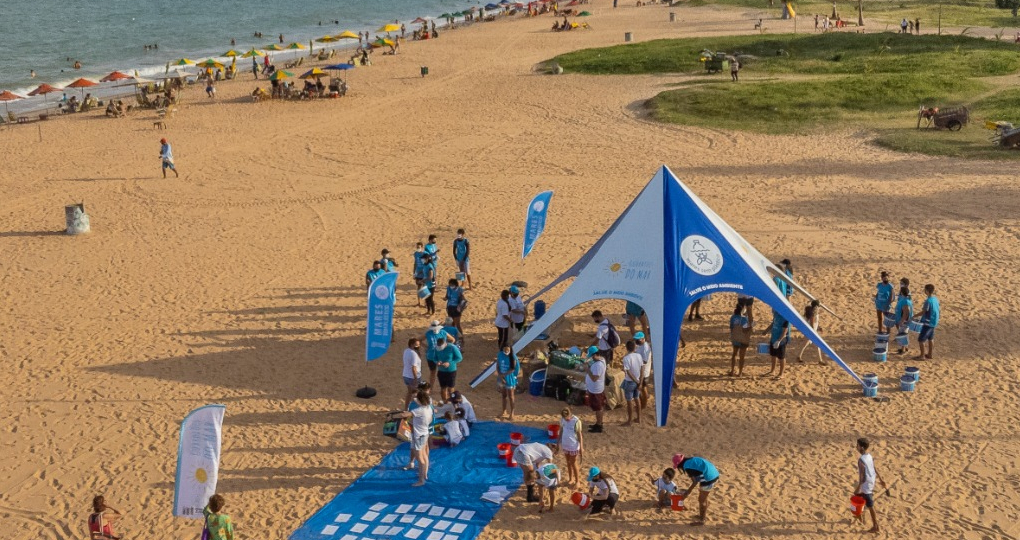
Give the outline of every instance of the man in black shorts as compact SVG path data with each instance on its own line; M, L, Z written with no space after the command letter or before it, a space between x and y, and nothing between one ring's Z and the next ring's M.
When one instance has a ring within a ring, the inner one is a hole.
M773 319L770 332L769 353L771 357L771 368L769 375L775 374L777 360L779 364L779 371L775 378L778 380L783 377L785 366L786 347L790 339L790 323L777 312L773 310Z

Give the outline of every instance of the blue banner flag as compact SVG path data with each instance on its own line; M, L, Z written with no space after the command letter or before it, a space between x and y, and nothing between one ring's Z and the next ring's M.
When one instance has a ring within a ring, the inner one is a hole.
M393 326L393 314L395 303L395 287L399 272L388 272L377 277L369 287L367 306L366 361L371 361L380 357L386 353L391 341Z
M529 204L526 222L522 255L522 259L529 255L538 239L543 232L545 227L547 214L553 191L546 191L537 195Z

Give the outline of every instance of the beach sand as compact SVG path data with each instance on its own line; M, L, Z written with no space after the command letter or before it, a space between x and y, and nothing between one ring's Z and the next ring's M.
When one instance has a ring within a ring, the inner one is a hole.
M567 504L545 517L515 496L481 538L574 540L617 537L858 538L864 527L850 523L848 498L855 484L855 438L871 436L878 470L893 488L877 500L886 538L1014 538L1020 535L1020 469L1017 314L1010 288L1019 235L1015 170L1006 164L897 154L869 145L867 133L846 130L791 137L661 125L645 119L642 102L678 81L678 76L537 76L533 64L573 49L618 43L629 30L639 39L749 31L757 12L716 8L679 9L680 24L668 24L668 8L624 6L615 11L604 1L589 5L591 31L549 32L553 17L499 22L446 32L439 40L404 45L398 57L375 56L375 66L349 72L352 95L341 101L249 103L249 82L222 84L215 102L195 87L166 131L153 131L151 112L120 120L81 116L3 130L5 159L0 171L0 276L2 280L0 514L5 538L82 539L91 497L104 492L110 505L131 513L118 528L129 538L196 539L198 523L171 517L179 422L189 410L207 403L227 404L219 487L241 538L282 539L395 446L380 434L381 412L400 407L400 359L405 339L427 327L407 275L401 277L395 343L383 359L364 364L364 273L383 247L391 248L406 274L415 241L439 234L442 278L453 275L449 246L458 226L468 230L476 285L465 320L468 337L461 387L493 356L493 302L504 285L520 278L536 289L564 271L595 242L663 163L764 254L794 260L798 279L843 318L822 315L823 334L859 373L878 372L887 403L865 400L853 380L834 365L792 364L784 381L767 379L767 358L751 354L744 379L727 379L729 297L705 304L706 321L687 325L669 426L619 427L624 411L607 413L607 434L588 436L583 466L598 465L615 476L622 491L621 518L580 522ZM922 284L934 282L944 305L933 361L923 363L918 392L901 394L894 384L908 360L871 363L874 285L881 269L911 277L918 303ZM646 475L660 473L675 451L708 457L723 471L706 527L688 528L689 514L656 513ZM547 232L525 264L518 261L524 208L529 198L544 188L556 191ZM623 313L622 301L578 307L570 316L576 332L560 335L562 345L587 341L592 307ZM541 427L554 419L561 403L521 395L520 421ZM92 234L63 237L63 205L82 201L92 218ZM161 136L171 140L182 178L162 180L157 155ZM485 419L498 413L498 396L492 381L468 394ZM367 384L380 390L373 400L355 400L353 391Z

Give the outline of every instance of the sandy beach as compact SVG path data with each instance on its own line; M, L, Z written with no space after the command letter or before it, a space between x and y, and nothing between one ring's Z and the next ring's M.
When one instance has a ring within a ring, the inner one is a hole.
M705 304L706 321L688 324L669 426L620 427L625 411L607 412L607 433L589 436L583 464L610 470L620 485L622 517L581 522L566 504L546 516L515 496L483 534L484 540L718 537L857 538L865 529L849 521L848 498L855 484L855 438L871 437L877 466L893 489L878 499L885 537L993 539L1020 537L1020 341L1011 286L1020 230L1014 167L1009 164L898 154L872 146L867 132L839 131L799 136L772 136L657 124L646 119L642 102L678 81L674 76L537 75L534 64L575 49L621 43L625 31L640 39L750 32L756 12L712 7L676 9L681 22L668 23L669 8L620 6L601 0L589 5L591 30L551 33L552 16L498 21L446 32L436 41L405 43L396 57L374 55L374 66L349 71L350 96L335 101L250 103L250 73L219 87L216 101L193 87L166 131L153 130L154 113L139 111L122 120L82 115L0 130L5 155L0 172L0 279L2 284L0 510L6 538L83 539L90 500L98 492L128 514L119 528L129 539L197 539L200 525L171 515L179 423L188 411L207 402L227 405L219 485L241 538L282 539L395 446L379 433L382 414L401 405L400 355L407 338L423 331L430 320L415 306L410 275L400 276L395 343L383 359L364 363L364 273L385 246L409 272L414 243L436 233L447 255L457 227L469 231L475 284L465 322L467 340L460 387L494 356L493 306L500 289L517 279L537 288L562 273L597 240L660 166L664 164L768 257L793 259L800 281L843 318L822 317L823 334L858 373L878 372L887 403L863 399L854 380L832 364L792 363L784 381L766 379L767 357L750 355L745 379L728 379L730 298ZM919 391L901 394L893 385L908 360L872 363L874 286L880 270L936 286L944 308L933 361L923 362ZM710 457L723 473L708 526L689 528L689 516L655 512L646 474L659 474L675 451ZM547 232L525 263L519 259L524 210L532 195L549 188L556 192ZM622 301L575 308L559 343L581 343L591 333L590 308L623 313ZM553 420L561 403L522 395L518 401L519 422L541 427ZM63 206L84 200L94 232L80 237L63 236ZM468 394L485 420L499 413L499 397L492 380ZM157 154L164 135L173 145L181 179L162 179ZM373 400L356 400L354 391L367 384L380 390ZM448 256L439 269L444 280L455 271Z

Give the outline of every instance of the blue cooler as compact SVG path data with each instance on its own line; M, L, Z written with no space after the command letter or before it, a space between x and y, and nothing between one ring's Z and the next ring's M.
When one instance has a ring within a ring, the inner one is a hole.
M546 369L541 369L532 373L529 380L529 391L530 395L538 397L544 396L543 395L544 386L546 378Z
M534 320L540 319L546 312L546 304L543 300L539 300L534 303L534 309L533 307L534 315Z

